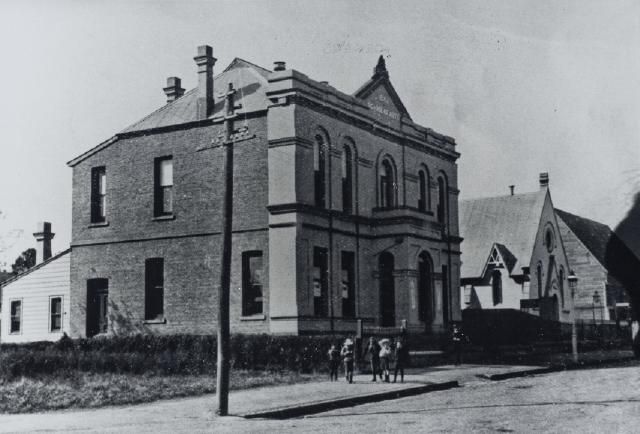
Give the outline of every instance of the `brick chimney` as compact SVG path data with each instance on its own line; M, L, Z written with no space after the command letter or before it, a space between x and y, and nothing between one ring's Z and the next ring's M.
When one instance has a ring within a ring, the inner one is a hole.
M214 103L213 98L213 67L216 61L213 55L213 51L212 46L204 45L198 47L197 56L193 58L198 66L197 112L197 119L201 120L206 119L210 116L213 110Z
M185 90L181 86L181 79L177 77L167 77L167 87L163 88L164 92L167 97L167 104L175 100L183 95Z
M548 188L549 184L549 174L546 172L542 172L544 173L540 173L539 178L540 189Z
M52 256L51 245L51 241L55 234L51 232L51 223L47 222L38 222L36 230L38 232L32 233L38 243L36 251L36 265L47 260Z

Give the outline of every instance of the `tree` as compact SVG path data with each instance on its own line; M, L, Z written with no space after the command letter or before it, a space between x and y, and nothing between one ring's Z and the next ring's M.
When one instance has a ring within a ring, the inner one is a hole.
M22 252L12 265L12 270L14 274L19 274L27 270L35 265L36 261L36 251L34 248L30 248Z

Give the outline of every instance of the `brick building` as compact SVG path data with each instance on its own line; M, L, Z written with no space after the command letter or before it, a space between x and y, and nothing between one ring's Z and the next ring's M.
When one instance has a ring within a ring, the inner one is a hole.
M198 87L185 93L178 78L168 78L165 106L68 163L73 169L73 219L71 265L71 331L77 336L105 333L210 333L215 330L221 246L220 227L222 197L222 142L232 140L234 149L231 309L232 332L295 334L355 330L356 318L371 326L398 327L405 319L410 330L439 332L451 320L460 320L459 282L459 247L457 205L457 157L454 140L414 123L391 84L383 58L376 65L373 76L352 96L276 62L273 72L237 58L214 79L212 47L198 47Z

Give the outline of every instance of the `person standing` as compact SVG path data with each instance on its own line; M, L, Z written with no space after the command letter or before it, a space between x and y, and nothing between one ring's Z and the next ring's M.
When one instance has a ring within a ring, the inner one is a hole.
M395 353L395 359L394 378L393 382L395 383L397 379L398 372L400 372L401 378L401 382L404 382L404 369L407 363L408 357L408 349L404 339L399 339L396 344Z
M340 359L340 352L337 350L336 345L332 344L328 352L329 360L330 377L330 381L337 381L338 377L338 370Z
M372 381L377 381L375 380L378 373L382 381L382 373L380 369L380 360L379 355L381 348L377 341L372 337L370 336L368 344L365 350L365 355L369 357L372 374Z
M354 345L352 339L346 339L342 348L341 352L341 356L343 357L345 369L345 377L349 384L353 382L354 356Z
M461 327L458 324L454 323L452 333L452 340L455 356L455 366L462 364L462 353L464 341L466 337L462 331Z
M381 349L379 354L380 366L382 373L384 373L384 381L389 383L389 370L391 354L390 342L389 339L384 339L380 341Z

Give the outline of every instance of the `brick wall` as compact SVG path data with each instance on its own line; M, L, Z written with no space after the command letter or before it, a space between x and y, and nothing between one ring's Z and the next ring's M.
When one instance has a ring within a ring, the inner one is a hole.
M109 312L113 330L119 332L192 333L210 333L214 331L217 315L218 270L220 265L220 223L223 179L221 175L222 147L207 149L222 130L220 125L122 139L81 162L73 168L72 256L71 261L72 335L83 335L86 327L86 301L87 279L104 278L109 280ZM268 328L268 319L254 318L250 321L241 319L242 250L262 250L264 265L264 310L268 312L267 177L266 118L248 120L249 130L256 138L237 143L234 148L234 203L231 299L232 330L239 332L265 332ZM144 322L144 260L151 257L163 257L165 261L165 324L149 324ZM156 220L153 214L154 158L168 155L173 157L174 220ZM90 219L91 167L105 166L107 175L106 226L91 226Z

